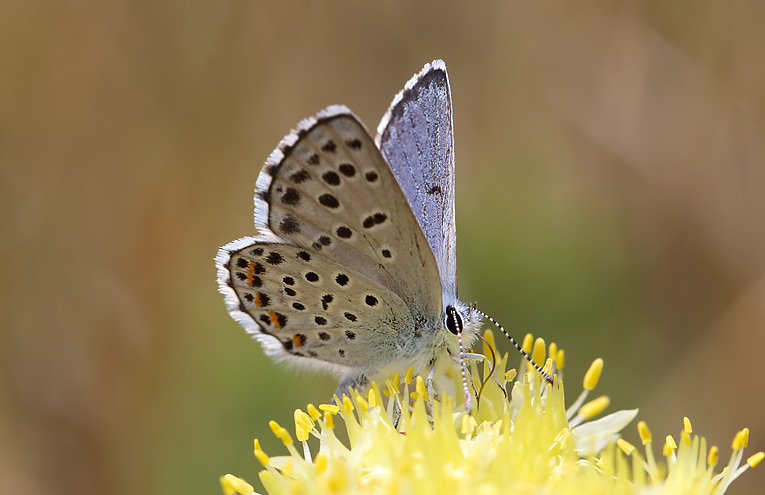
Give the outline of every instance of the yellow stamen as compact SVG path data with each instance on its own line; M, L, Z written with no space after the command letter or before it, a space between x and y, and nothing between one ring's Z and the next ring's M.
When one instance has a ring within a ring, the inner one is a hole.
M754 467L762 461L765 457L765 452L761 451L749 457L746 462L749 466L753 468Z
M652 441L652 435L645 421L639 421L637 426L639 435L641 439L642 444L645 445Z
M418 375L416 378L415 387L415 391L409 395L415 400L421 399L426 400L428 399L428 395L427 388L422 377Z
M543 367L542 366L542 371L548 375L552 373L553 362L551 358L547 358Z
M346 492L348 482L345 471L337 468L333 468L335 469L331 469L328 478L328 483L329 493L342 493Z
M397 371L393 373L391 380L390 380L393 385L393 388L397 390L400 384L400 377L398 372Z
M667 435L665 443L663 450L663 454L666 456L671 456L677 448L677 445L672 435Z
M281 429L278 436L285 446L289 446L293 444L293 441L291 436L288 431L284 428L281 428Z
M315 458L316 474L321 475L325 473L329 463L329 459L326 453L320 451Z
M370 408L370 406L368 402L360 395L359 394L356 398L356 402L359 409L363 412L368 412Z
M732 443L732 449L735 451L740 450L746 447L748 442L748 435L749 431L748 428L743 428L745 429L739 431L736 435Z
M271 420L270 422L269 420L269 426L273 433L278 439L280 432L282 428L276 421Z
M294 417L297 440L301 442L308 440L311 430L314 428L315 424L311 417L300 409L296 409L294 412Z
M245 481L231 474L226 474L219 479L225 495L232 495L236 493L243 495L250 495L254 493L253 487Z
M484 333L484 337L488 343L488 344L496 353L496 346L495 341L492 330L486 330ZM485 342L483 346L486 346Z
M324 422L326 426L327 429L334 429L334 422L332 413L328 412L324 412Z
M511 382L517 376L517 372L514 368L505 372L505 381L507 382Z
M307 410L308 414L312 417L310 418L315 421L319 419L322 415L321 413L313 404L309 403L307 406Z
M743 443L742 447L745 448L748 446L749 434L749 430L748 428L744 428L742 431L743 440L742 438Z
M690 446L692 442L691 435L691 434L684 430L681 433L681 444L688 446Z
M265 467L270 463L270 459L268 455L263 451L259 443L259 439L254 439L254 454L260 463Z
M540 337L535 340L532 353L532 360L537 363L543 363L545 358L546 345L545 341Z
M461 427L461 431L463 435L467 435L471 433L474 429L476 427L477 423L475 419L472 415L465 414L462 419Z
M603 369L604 363L603 359L597 358L591 365L585 375L583 382L583 388L586 390L593 390L596 386L600 378Z
M684 417L683 420L684 427L684 431L690 434L693 430L692 431L692 426L690 421L688 417Z
M345 395L343 395L343 407L346 414L350 415L354 409L353 403L349 397Z
M407 370L405 375L403 381L406 384L410 384L412 380L414 372L414 367L410 366Z
M523 339L522 348L527 354L530 354L532 349L533 341L533 335L529 333L527 333Z
M709 466L713 466L717 465L719 457L719 450L717 446L712 446L709 451L707 459L707 463Z
M629 456L630 455L634 452L635 448L634 446L625 440L621 438L620 437L617 441L617 445L625 454Z
M610 405L610 401L609 397L605 396L601 396L583 405L579 410L578 415L579 415L586 419L590 419L593 417L598 415L606 409Z
M322 412L329 413L333 415L338 414L339 410L339 406L332 404L320 404L319 408Z
M560 350L559 350L557 355L555 359L556 359L556 368L559 370L563 369L565 365L565 353L563 349L562 349Z
M556 359L558 350L557 344L555 342L551 342L548 347L548 354L549 358L554 359L552 360Z

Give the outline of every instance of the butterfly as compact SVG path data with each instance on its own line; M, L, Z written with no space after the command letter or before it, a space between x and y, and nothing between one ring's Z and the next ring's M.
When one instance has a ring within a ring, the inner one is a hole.
M258 177L255 192L255 236L238 239L220 248L216 259L219 287L231 316L261 343L269 356L302 367L327 370L339 376L338 397L351 387L363 387L372 379L384 379L413 365L417 374L435 370L439 363L453 363L474 340L485 314L461 302L457 296L455 205L455 164L451 91L444 61L435 60L411 78L396 96L381 121L374 141L362 122L346 106L330 106L302 122L273 150Z

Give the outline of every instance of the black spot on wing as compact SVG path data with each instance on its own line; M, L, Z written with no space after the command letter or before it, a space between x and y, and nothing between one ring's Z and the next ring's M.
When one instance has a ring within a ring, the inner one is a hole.
M330 153L334 153L336 150L336 145L333 140L328 140L322 147L321 149L325 152Z
M284 217L284 218L279 225L279 228L282 233L289 234L294 234L300 232L300 228L299 223L295 219L288 215Z
M296 189L292 188L287 188L281 199L283 203L289 205L294 206L299 204L300 200L300 194Z
M267 258L266 259L267 262L273 265L278 265L282 263L283 263L284 259L281 254L280 254L276 252L270 252Z
M324 206L330 208L338 208L340 204L337 198L331 194L326 193L322 195L318 198L320 203Z
M285 234L297 234L300 230L300 225L297 220L288 215L284 217L279 225L279 229Z
M294 173L290 176L290 180L294 183L298 184L310 179L310 176L307 171L303 170Z
M303 261L310 262L311 258L310 254L305 251L301 251L297 253L297 258L299 258L303 260Z
M356 174L356 170L354 166L352 164L344 163L338 166L340 172L347 177L352 177Z
M334 186L338 186L340 183L340 178L338 174L336 172L332 171L327 171L329 172L325 172L322 176L322 179L328 184Z

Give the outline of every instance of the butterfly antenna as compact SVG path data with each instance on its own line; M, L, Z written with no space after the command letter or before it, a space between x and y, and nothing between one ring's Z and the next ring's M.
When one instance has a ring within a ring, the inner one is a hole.
M465 354L462 339L461 327L457 334L459 349L459 358L461 366L461 373L463 389L467 414L472 414L473 407L472 400L472 395L469 390L467 372L467 365L465 359Z
M493 323L511 342L523 356L532 366L548 383L553 384L554 380L549 374L545 372L517 342L495 319L479 310L475 309L479 314Z

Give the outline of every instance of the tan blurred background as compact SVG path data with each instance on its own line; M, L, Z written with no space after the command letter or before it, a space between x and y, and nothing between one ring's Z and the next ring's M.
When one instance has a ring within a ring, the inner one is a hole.
M602 355L607 365L599 390L612 396L614 409L638 407L657 437L680 432L683 415L726 455L737 428L751 427L750 454L765 448L765 430L762 358L765 312L765 5L758 0L672 2L542 1L484 2L479 10L458 2L349 2L164 1L126 2L9 0L0 5L0 193L3 290L0 299L0 493L51 494L220 493L217 476L230 471L256 482L258 465L251 455L251 438L262 437L268 453L281 453L266 424L270 418L289 426L294 408L327 400L336 383L329 379L290 372L271 363L227 314L216 286L213 258L219 245L252 233L252 191L262 163L278 142L299 120L334 102L348 105L373 129L403 82L432 58L444 58L449 69L454 99L458 180L459 271L462 300L475 301L520 336L527 329L567 348L570 397L579 392L579 379L591 360ZM765 477L762 466L737 482L729 494L757 493ZM638 440L632 424L626 438Z

